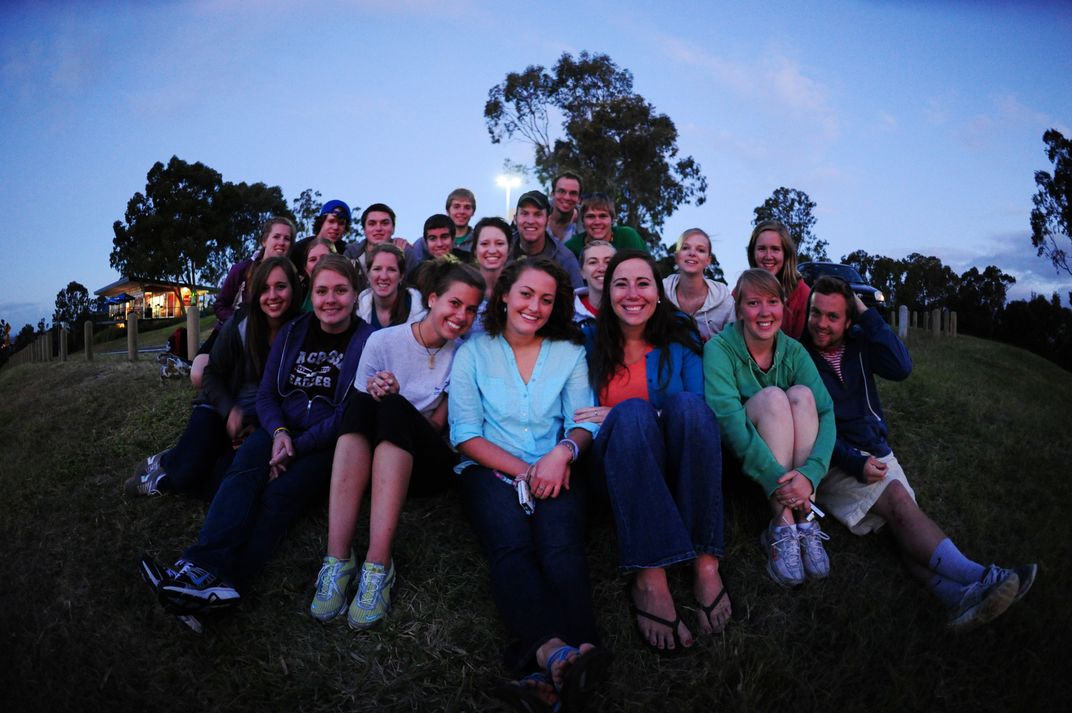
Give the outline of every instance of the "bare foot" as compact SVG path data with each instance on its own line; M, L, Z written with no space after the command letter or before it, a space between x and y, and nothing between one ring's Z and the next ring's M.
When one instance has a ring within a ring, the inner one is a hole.
M686 649L694 644L692 635L683 622L677 621L677 639L671 625L678 617L663 569L644 569L638 571L630 591L630 595L635 608L637 625L642 635L652 647L662 650L674 650L679 644ZM671 623L663 624L644 616L640 611Z
M698 619L700 629L704 634L722 633L729 621L733 610L719 573L719 561L715 556L705 554L698 557L694 565L695 580L694 585L694 595L699 606Z

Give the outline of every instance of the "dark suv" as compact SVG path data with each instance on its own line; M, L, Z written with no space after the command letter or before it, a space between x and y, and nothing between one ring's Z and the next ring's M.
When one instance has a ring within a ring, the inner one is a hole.
M844 280L861 298L865 306L878 308L881 313L886 307L885 297L881 291L869 285L853 267L841 264L826 262L804 262L799 264L797 268L805 283L811 286L819 277L828 275Z

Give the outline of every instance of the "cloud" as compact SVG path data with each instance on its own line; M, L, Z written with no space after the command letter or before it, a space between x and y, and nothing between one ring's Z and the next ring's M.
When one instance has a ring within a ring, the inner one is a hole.
M1025 129L1039 133L1050 128L1056 128L1065 135L1069 134L1067 126L1048 114L1028 107L1013 92L989 96L989 110L971 117L956 130L956 134L964 144L971 148L985 148L996 140L1004 139L1010 129Z

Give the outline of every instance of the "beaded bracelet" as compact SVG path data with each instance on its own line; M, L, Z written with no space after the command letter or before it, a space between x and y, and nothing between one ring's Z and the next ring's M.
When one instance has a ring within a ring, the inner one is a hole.
M558 445L565 445L570 450L571 454L570 463L574 462L579 458L580 452L578 444L570 438L564 438L558 442Z

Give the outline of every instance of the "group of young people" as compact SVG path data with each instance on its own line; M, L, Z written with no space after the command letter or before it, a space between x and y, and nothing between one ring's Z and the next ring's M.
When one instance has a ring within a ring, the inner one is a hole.
M503 656L513 678L496 692L523 711L581 706L611 662L596 625L585 553L586 516L591 500L609 508L637 629L646 645L665 655L690 648L696 636L723 632L733 611L719 568L724 554L723 455L759 486L772 514L760 537L771 579L785 587L830 574L816 502L858 535L889 525L911 568L949 608L949 625L960 630L991 620L1026 593L1038 568L983 566L965 557L920 509L891 450L873 376L904 379L912 368L908 353L877 312L866 309L845 283L824 277L809 290L796 273L796 248L782 223L757 224L747 247L750 266L731 290L705 275L712 260L712 241L702 229L685 230L674 249L675 272L664 279L636 230L613 224L614 203L604 194L582 197L581 178L566 172L553 182L553 202L536 190L519 197L514 224L487 217L470 226L477 204L470 190L456 189L414 245L394 235L395 213L378 203L361 213L363 241L346 244L350 207L337 199L324 204L312 237L295 243L295 225L283 217L268 221L256 256L233 267L219 294L219 324L191 375L201 389L184 432L174 447L144 461L126 485L129 494L196 493L211 500L198 539L170 566L146 555L140 572L168 611L190 617L238 603L300 513L327 497L330 526L309 613L323 623L344 615L354 629L369 628L387 617L397 573L392 550L406 498L457 488L489 570L493 600L510 637ZM690 565L698 620L683 622L667 579L668 567ZM368 545L362 557L354 550L359 511L368 500Z

